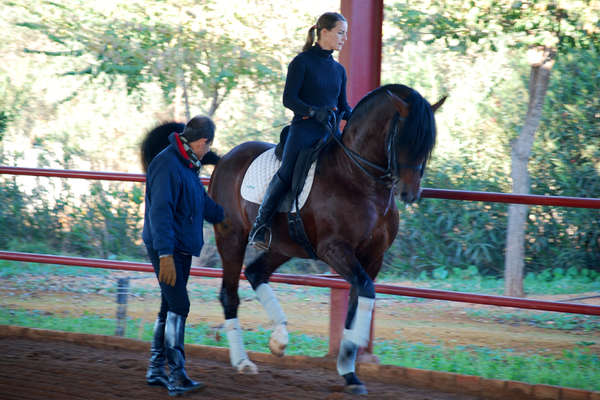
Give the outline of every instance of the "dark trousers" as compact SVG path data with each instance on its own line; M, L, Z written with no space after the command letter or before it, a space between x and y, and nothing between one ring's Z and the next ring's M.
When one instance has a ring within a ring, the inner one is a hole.
M183 316L187 317L190 307L190 303L187 290L187 283L190 275L191 261L192 256L175 250L173 255L176 273L177 274L175 286L171 286L159 281L161 292L161 303L160 310L158 315L161 320L166 320L167 312L170 311ZM154 268L155 273L158 279L160 266L158 253L153 248L146 246L149 258Z
M321 139L326 139L328 133L323 125L313 119L308 119L295 122L291 125L285 144L282 157L282 162L278 172L280 178L289 186L292 182L293 173L297 158L301 150L306 149L314 145Z

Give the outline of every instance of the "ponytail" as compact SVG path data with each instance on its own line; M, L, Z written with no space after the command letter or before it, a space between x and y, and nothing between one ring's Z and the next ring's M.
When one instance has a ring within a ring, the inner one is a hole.
M306 51L310 49L312 47L315 40L315 32L317 29L317 25L313 25L313 26L309 28L306 40L304 45L302 51Z
M325 29L330 30L334 28L337 22L340 21L346 22L345 18L342 14L335 12L326 12L319 17L316 24L309 28L306 40L304 45L302 51L306 51L310 49L315 41L315 36L319 39L321 29Z

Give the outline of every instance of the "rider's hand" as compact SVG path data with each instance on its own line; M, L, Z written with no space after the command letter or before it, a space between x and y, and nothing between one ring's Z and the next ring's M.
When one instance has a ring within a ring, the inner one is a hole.
M158 277L159 281L171 286L175 286L176 278L176 273L173 256L171 255L160 257L159 273Z
M335 124L335 119L336 119L334 111L331 109L326 107L322 107L317 109L312 109L310 113L312 117L323 125L328 131L332 130Z

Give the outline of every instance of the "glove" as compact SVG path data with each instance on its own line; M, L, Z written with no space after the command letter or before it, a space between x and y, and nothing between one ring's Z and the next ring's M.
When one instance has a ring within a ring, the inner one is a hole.
M352 111L342 111L339 116L339 120L344 120L348 121L350 119Z
M169 254L168 256L164 256L160 258L159 273L159 277L158 275L159 282L162 282L170 286L175 286L176 278L176 273L173 256Z
M322 124L328 131L332 131L335 125L335 114L333 110L326 107L322 107L317 109L311 109L310 114L316 120Z

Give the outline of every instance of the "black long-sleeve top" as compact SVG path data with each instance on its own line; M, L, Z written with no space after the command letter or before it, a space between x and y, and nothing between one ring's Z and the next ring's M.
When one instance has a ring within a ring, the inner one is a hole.
M289 65L283 97L283 105L294 112L293 123L309 115L310 110L325 106L337 110L338 119L345 119L349 116L352 109L347 103L346 90L346 73L344 67L332 58L332 50L324 50L316 44L308 50L300 53L293 59Z

